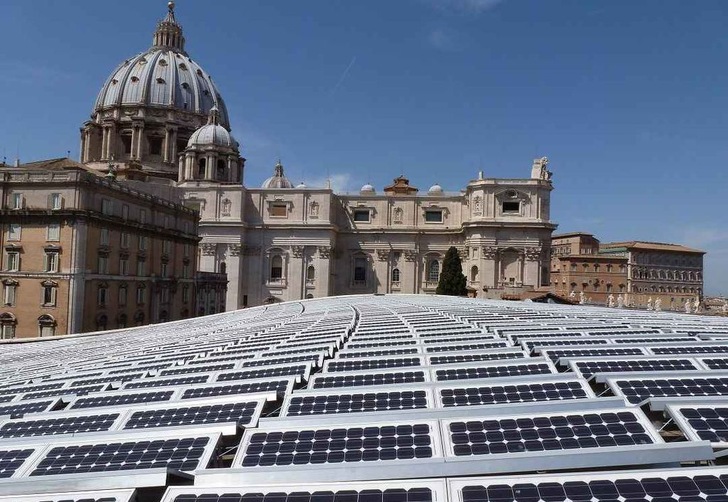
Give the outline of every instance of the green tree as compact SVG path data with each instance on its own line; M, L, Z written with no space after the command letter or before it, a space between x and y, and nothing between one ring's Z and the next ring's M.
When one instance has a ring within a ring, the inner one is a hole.
M462 272L462 264L456 248L450 247L445 256L436 291L439 295L462 296L467 294L466 284L467 280L465 276Z

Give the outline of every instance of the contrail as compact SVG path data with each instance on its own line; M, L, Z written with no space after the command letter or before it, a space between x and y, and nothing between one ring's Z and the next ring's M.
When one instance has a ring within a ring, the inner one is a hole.
M354 56L342 74L335 86L334 86L330 92L330 95L336 94L335 93L341 85L345 79L347 77L348 73L355 63L356 59L356 57Z

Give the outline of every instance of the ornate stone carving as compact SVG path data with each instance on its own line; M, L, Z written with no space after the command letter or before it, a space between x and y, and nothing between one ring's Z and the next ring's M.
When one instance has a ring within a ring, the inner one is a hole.
M230 216L231 212L231 207L232 203L230 199L226 198L222 200L221 209L221 215L224 216Z
M476 214L482 214L482 197L478 195L476 195L473 199L473 213Z
M217 244L211 243L201 243L200 247L204 256L213 256L216 254Z
M459 247L461 248L457 248L457 252L460 259L461 260L465 260L469 259L469 249L466 247Z
M242 246L239 244L229 244L228 247L231 256L236 257L240 256L242 251Z
M535 261L539 260L542 254L542 247L530 247L524 249L524 253L526 261Z
M309 205L309 217L312 218L318 218L319 216L319 209L320 207L318 202L316 201L311 201Z
M402 223L403 219L403 212L402 208L398 207L395 207L393 211L393 222L396 223Z
M378 260L381 261L388 261L390 257L390 250L386 249L377 249L376 251Z
M413 250L405 250L404 253L405 260L408 262L414 262L418 259L418 255L417 251Z
M332 251L332 248L328 246L319 246L317 249L320 258L325 259L329 259L331 255Z
M302 246L294 245L295 246L291 246L291 251L294 258L302 258L306 247Z
M487 246L482 248L482 255L483 259L487 260L491 260L495 259L498 253L498 248L496 247L491 246Z

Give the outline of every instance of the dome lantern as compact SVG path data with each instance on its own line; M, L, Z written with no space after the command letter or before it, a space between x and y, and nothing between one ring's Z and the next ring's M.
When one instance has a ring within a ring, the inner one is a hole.
M284 175L283 166L279 160L274 169L274 175L264 181L261 187L265 189L270 189L293 188L293 185L289 179Z
M174 9L175 5L174 1L168 1L168 13L164 20L159 22L153 38L153 47L162 47L172 49L180 52L184 52L184 44L185 40L182 33L182 28L176 20L174 13Z

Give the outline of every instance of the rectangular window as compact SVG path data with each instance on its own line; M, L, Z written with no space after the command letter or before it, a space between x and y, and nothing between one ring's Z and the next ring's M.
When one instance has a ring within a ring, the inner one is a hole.
M138 241L138 250L143 251L147 249L147 237L145 236L139 236Z
M270 216L272 217L287 218L288 210L287 204L270 204Z
M100 244L106 246L108 246L110 241L110 232L108 228L102 228L100 231Z
M165 278L168 277L168 263L164 262L161 263L160 273L161 277Z
M48 224L47 233L47 241L56 242L60 240L60 224L56 223Z
M101 210L102 214L107 215L113 215L113 203L111 200L107 199L102 199L101 208Z
M443 220L443 210L425 210L425 221L429 223L441 223Z
M13 223L9 225L8 237L8 241L20 241L21 239L21 225L19 224Z
M147 215L146 210L142 209L140 209L139 220L141 224L145 224L147 219Z
M62 195L59 193L52 193L50 196L49 204L49 208L52 210L58 210L62 209Z
M125 249L129 248L130 242L130 234L123 231L120 235L120 247Z
M127 204L123 204L122 207L122 217L125 221L126 220L128 219L129 211L129 207Z
M520 213L520 202L507 201L502 203L502 212L505 213Z
M163 219L163 225L165 229L168 229L169 227L169 216L165 215Z
M137 263L137 276L145 276L145 261L143 260L138 260Z
M136 291L136 301L138 305L140 305L144 304L145 300L145 292L144 288L140 287L138 287Z
M189 263L185 263L184 265L183 263L183 278L189 278L190 276L190 265Z
M100 306L105 306L107 302L107 288L103 287L100 287L97 292L97 305Z
M161 303L169 303L169 297L170 297L168 288L162 288L160 294L160 299Z
M366 276L367 262L366 258L362 257L358 257L354 259L354 283L361 285L366 284Z
M370 222L370 210L368 209L357 209L353 211L353 221L356 222Z
M189 257L190 255L191 246L188 244L184 244L183 249L183 256L185 257Z
M104 255L99 255L98 258L98 273L101 274L107 274L108 272L108 256Z
M127 276L129 273L129 262L128 258L124 258L126 257L120 259L120 267L119 274L123 276Z
M11 339L15 338L15 325L13 324L2 324L0 334L0 338L5 339Z
M15 306L16 288L16 284L6 284L4 287L4 304L7 306Z
M54 286L50 285L48 286L43 286L43 306L56 306L56 296L57 288Z
M163 249L162 250L163 253L165 254L169 254L171 251L171 241L165 240L164 240L162 244Z
M16 210L18 209L22 209L23 207L23 197L21 193L14 193L11 197L11 208Z
M120 287L119 290L119 295L118 302L119 306L126 306L127 302L127 293L128 291L126 287Z
M49 251L45 253L45 272L58 272L59 258L59 253L56 251Z
M5 269L8 271L20 271L20 253L16 251L9 251L6 255L6 264Z
M189 301L189 286L185 285L182 289L182 299L183 303L188 303Z

